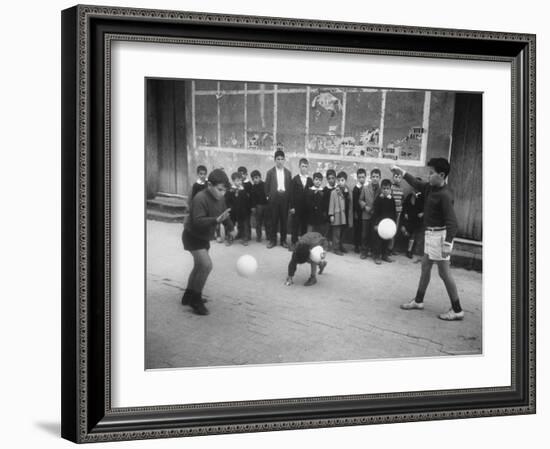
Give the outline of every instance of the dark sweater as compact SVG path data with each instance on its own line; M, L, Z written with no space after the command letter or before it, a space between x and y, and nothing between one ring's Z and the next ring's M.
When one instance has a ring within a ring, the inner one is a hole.
M250 196L244 188L240 189L232 188L226 192L225 198L227 207L231 208L230 216L233 221L241 220L245 219L250 216Z
M406 172L404 179L413 187L418 191L423 193L424 197L424 213L423 222L425 227L446 227L446 242L451 243L457 234L458 226L453 204L454 203L452 193L447 185L439 186L432 186L427 182L418 180L413 176Z
M186 219L184 225L185 230L195 237L202 240L213 240L214 234L217 223L216 219L220 215L227 209L226 204L224 199L217 200L207 188L196 194L191 202L189 214ZM233 229L233 223L229 217L224 223L230 231Z
M265 193L265 188L264 183L265 182L261 181L257 184L252 184L251 189L250 195L251 207L255 207L258 205L263 205L267 204L267 197Z
M401 221L402 224L410 234L421 228L423 222L423 217L418 217L419 214L423 213L424 207L423 195L420 193L416 194L412 192L408 194L403 203L403 208L402 210ZM416 199L413 205L412 200L413 196Z
M306 211L306 204L305 200L306 194L309 188L313 186L313 181L311 177L307 177L305 187L302 183L300 175L296 175L293 179L292 177L291 185L289 201L289 209L295 209L298 214L302 213Z
M375 199L373 206L373 214L372 218L373 222L373 225L378 225L380 221L387 218L392 219L395 223L396 219L396 207L395 200L392 196L386 197L381 194L379 194Z
M206 182L202 184L195 182L192 187L191 199L193 199L196 194L203 190L207 187L207 183Z
M309 188L306 193L306 203L307 225L317 226L327 222L327 217L325 212L323 208L324 200L324 194L323 189L318 190L311 188Z

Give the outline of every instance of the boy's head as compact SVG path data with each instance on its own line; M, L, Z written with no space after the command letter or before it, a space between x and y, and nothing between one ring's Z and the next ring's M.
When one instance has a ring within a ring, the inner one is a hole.
M248 172L246 167L242 166L240 166L239 168L238 166L237 172L240 173L243 179L246 179Z
M259 184L259 183L261 180L261 173L257 170L253 170L251 173L251 177L253 184Z
M402 178L402 174L400 173L394 172L393 175L392 180L393 178L393 184L397 186L400 186Z
M307 175L309 167L309 164L307 159L303 158L299 160L299 170L301 175Z
M280 150L276 150L274 154L274 160L277 168L279 169L283 168L285 160L285 155L284 151Z
M221 169L215 169L209 174L208 179L208 188L212 194L216 199L220 199L224 197L226 190L229 186L229 180L225 172Z
M343 188L344 187L346 186L347 180L347 175L344 171L340 171L337 176L338 186Z
M243 177L242 174L237 171L238 172L234 172L231 176L231 179L233 183L236 187L240 187L241 186L243 181Z
M381 183L381 187L382 195L385 197L387 197L391 195L391 187L392 183L391 182L389 179L383 179Z
M364 185L366 181L366 170L363 168L359 168L356 173L357 177L357 180L359 184Z
M199 165L196 170L197 175L200 180L204 182L206 179L207 174L207 170L205 166L203 165Z
M371 183L376 186L379 185L381 176L381 171L377 168L373 168L370 173Z
M336 180L336 173L334 169L328 169L326 173L327 184L332 187L334 187Z
M448 161L444 158L431 158L427 165L428 167L428 177L429 183L433 186L442 186L445 182L446 179L450 171L450 165Z
M323 178L323 175L319 172L317 172L313 174L313 185L317 188L319 188L321 186Z

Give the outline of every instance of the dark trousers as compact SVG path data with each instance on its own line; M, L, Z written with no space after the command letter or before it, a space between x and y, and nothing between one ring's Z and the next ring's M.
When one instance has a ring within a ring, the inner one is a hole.
M237 223L238 235L243 241L247 241L250 240L249 236L251 232L250 227L250 215L237 219Z
M362 220L360 219L354 218L353 229L353 235L354 247L358 248L361 247L362 243Z
M374 231L371 219L362 219L362 241L361 250L365 255L370 251L374 250L373 238L374 236Z
M288 192L277 192L270 198L269 205L271 218L270 227L270 235L269 240L275 244L277 240L277 231L279 228L280 234L280 239L281 243L286 242L288 213Z
M332 233L333 250L342 250L343 248L343 240L342 242L344 232L346 227L346 225L331 225Z
M269 224L267 204L258 204L255 208L255 214L254 216L255 220L256 238L261 240L262 232L262 226L266 227L265 228L266 237L269 238Z
M307 232L307 216L305 211L296 210L292 217L291 241L294 245L297 242L298 238Z
M374 257L381 257L388 256L390 252L390 249L392 241L391 239L387 240L381 238L376 231L373 230L374 255Z

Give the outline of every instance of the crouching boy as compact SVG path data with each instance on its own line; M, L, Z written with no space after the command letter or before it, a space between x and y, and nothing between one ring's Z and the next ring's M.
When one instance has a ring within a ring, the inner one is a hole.
M325 253L327 245L327 241L325 237L319 233L315 232L308 232L299 238L292 254L288 267L288 276L285 283L288 286L293 284L293 277L296 271L298 264L309 262L311 269L311 273L309 278L304 285L308 287L317 283L316 275L317 267L319 268L319 274L321 274L326 266Z

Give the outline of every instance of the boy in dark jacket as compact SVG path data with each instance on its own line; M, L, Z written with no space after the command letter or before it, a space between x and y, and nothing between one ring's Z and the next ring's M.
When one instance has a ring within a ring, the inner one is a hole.
M391 194L391 181L385 178L381 183L381 193L375 198L373 206L373 215L372 215L374 234L374 242L375 246L374 251L374 260L376 264L381 264L381 260L388 262L394 262L389 256L391 240L385 240L380 237L378 233L378 224L384 219L388 218L396 222L396 207L395 200Z
M357 182L352 191L353 211L353 225L354 247L354 253L360 253L361 246L362 242L362 208L360 207L359 200L362 191L365 185L366 179L366 170L363 168L359 168L356 173L357 178Z
M308 175L309 164L307 159L303 158L299 160L299 174L292 178L290 195L289 200L289 211L292 220L291 243L289 250L293 250L299 237L307 232L307 216L305 199L307 190L313 185L313 181Z
M237 223L238 235L242 240L243 245L247 246L249 241L248 236L249 236L248 227L250 219L250 196L247 192L242 184L242 175L236 171L231 177L233 184L232 188L226 193L225 198L227 206L231 209L230 216L234 223ZM226 245L229 246L232 244L232 239L230 238L226 240Z
M401 218L399 226L402 235L408 239L407 255L408 259L413 257L414 249L416 243L422 240L423 224L423 211L424 207L422 193L413 191L408 194L403 203L403 206Z
M251 214L255 217L256 235L256 241L261 243L262 235L262 224L265 228L266 239L269 236L268 223L267 196L266 198L264 183L261 178L261 173L257 170L253 170L251 173L252 183L250 192L251 208Z
M197 179L196 181L192 186L191 200L193 199L196 194L207 187L206 177L207 175L207 170L205 166L203 165L198 165L196 171L197 175Z
M313 173L313 186L309 188L306 194L306 201L307 223L308 225L307 232L317 232L323 235L326 235L327 221L327 217L324 210L324 192L321 186L323 179L323 175L319 172Z

